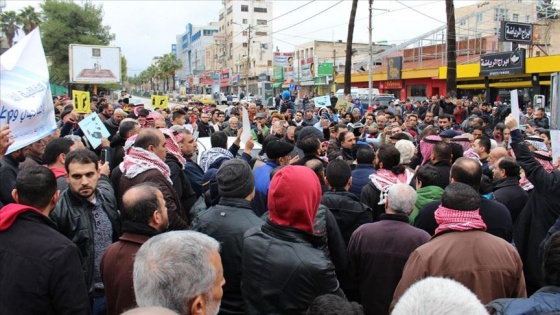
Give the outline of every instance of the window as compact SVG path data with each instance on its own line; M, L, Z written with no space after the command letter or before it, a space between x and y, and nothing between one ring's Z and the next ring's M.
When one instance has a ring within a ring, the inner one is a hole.
M242 24L248 24L248 19L242 19Z
M525 20L526 23L529 23L530 19L530 16L528 15L526 15Z
M217 30L203 30L203 36L213 36L214 33L217 33Z
M254 7L254 12L259 13L267 13L267 8Z
M466 25L466 19L465 21L464 19L460 21L459 24L460 25Z
M223 20L224 16L224 14L222 13L219 14L219 19L220 21Z
M243 36L247 36L248 35L247 31L243 31L242 34Z
M514 22L518 22L519 20L519 14L514 14L512 15L512 19Z
M230 15L228 14L232 13L233 9L233 6L231 6L227 8L227 14Z
M257 21L257 25L267 25L267 20L257 20L256 23Z
M243 42L242 47L247 48L248 46L249 45L245 42Z
M507 9L500 8L496 8L495 10L494 21L497 21L508 20L508 16L509 10Z
M408 94L409 96L418 97L427 96L426 91L426 85L412 85L407 88L409 88L409 92Z
M258 31L254 34L257 36L267 36L267 32L259 31Z
M477 23L481 23L483 19L482 18L482 14L480 13L476 15L476 21Z
M272 60L268 60L267 63L267 67L272 67Z
M241 5L241 11L244 12L248 12L248 5Z

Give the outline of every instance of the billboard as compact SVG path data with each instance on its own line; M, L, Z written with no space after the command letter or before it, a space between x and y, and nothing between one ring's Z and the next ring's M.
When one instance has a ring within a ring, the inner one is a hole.
M69 78L71 83L88 83L93 84L116 83L120 83L121 77L120 47L81 45L70 44L69 47Z
M524 44L532 44L533 38L533 25L528 23L523 23L507 21L502 21L500 31L500 40L507 42L512 42Z
M292 52L274 52L273 57L273 66L292 67L293 65L293 59L294 53Z
M390 80L400 80L401 78L402 71L403 57L394 57L390 58L387 58L387 79Z
M504 52L487 54L480 56L480 76L494 76L514 74L521 74L525 73L525 49L519 49L519 50Z
M315 69L315 58L311 57L309 58L301 59L300 62L300 81L313 81L315 76L316 76Z

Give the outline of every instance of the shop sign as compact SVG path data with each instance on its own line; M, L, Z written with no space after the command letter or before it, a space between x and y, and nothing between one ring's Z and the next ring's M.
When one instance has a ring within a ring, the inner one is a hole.
M293 57L294 53L292 52L274 52L273 57L273 66L280 66L285 67L289 66L292 67L293 65Z
M518 50L506 52L487 54L481 56L480 61L480 76L493 76L515 74L521 74L525 73L525 49L518 49Z
M332 63L330 63L324 62L320 64L318 70L318 76L329 76L333 75L334 68Z
M502 21L500 31L500 41L511 42L526 44L532 44L533 36L533 25L528 23L523 23L507 21Z
M382 81L380 84L380 88L383 89L398 89L402 88L402 82L401 80L397 80L395 81L387 81L383 83Z
M387 79L390 80L400 80L401 78L402 69L403 57L394 57L390 58L387 58Z

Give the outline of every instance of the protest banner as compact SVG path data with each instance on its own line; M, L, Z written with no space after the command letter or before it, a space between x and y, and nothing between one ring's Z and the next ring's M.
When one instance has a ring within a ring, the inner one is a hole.
M151 95L151 104L153 109L161 108L160 109L168 108L168 105L169 101L168 96Z
M250 126L251 126L247 109L244 107L241 109L243 110L242 115L242 121L244 128L241 136L241 140L243 143L247 143L247 142L251 136L251 130Z
M557 163L560 159L560 130L550 130L551 142L552 151L553 163Z
M91 109L90 94L88 91L84 91L72 90L72 96L74 108L78 114L87 114L91 113Z
M321 96L313 98L314 103L316 107L331 107L330 96L326 95L327 96Z
M345 100L341 98L339 98L335 106L335 109L340 110L345 110L349 107L351 107L351 104Z
M96 113L92 113L87 116L81 121L78 124L83 132L88 141L94 149L100 146L102 142L102 138L107 138L111 135L107 129Z
M7 154L22 148L39 140L52 133L56 128L54 109L49 81L48 67L41 41L40 30L36 28L15 45L3 54L0 60L0 85L1 89L0 98L0 126L9 125L15 142L9 147Z
M512 90L511 92L510 90L511 102L511 112L516 120L519 125L521 115L520 112L520 110L518 98L518 91L516 90Z

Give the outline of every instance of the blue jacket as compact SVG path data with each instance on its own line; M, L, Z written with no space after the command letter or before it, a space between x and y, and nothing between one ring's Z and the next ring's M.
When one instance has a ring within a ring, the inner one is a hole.
M487 306L493 309L492 315L515 315L560 314L560 287L556 286L545 286L528 298L508 299L499 299L491 302Z
M357 164L351 175L352 177L352 183L348 191L353 194L357 197L360 198L362 188L368 183L370 175L376 173L376 171L371 164Z
M268 203L267 199L268 195L268 191L270 184L270 174L272 170L280 165L274 161L268 160L266 164L262 166L257 168L253 171L254 175L255 183L255 196L253 200L253 209L257 216L261 216L268 211Z

